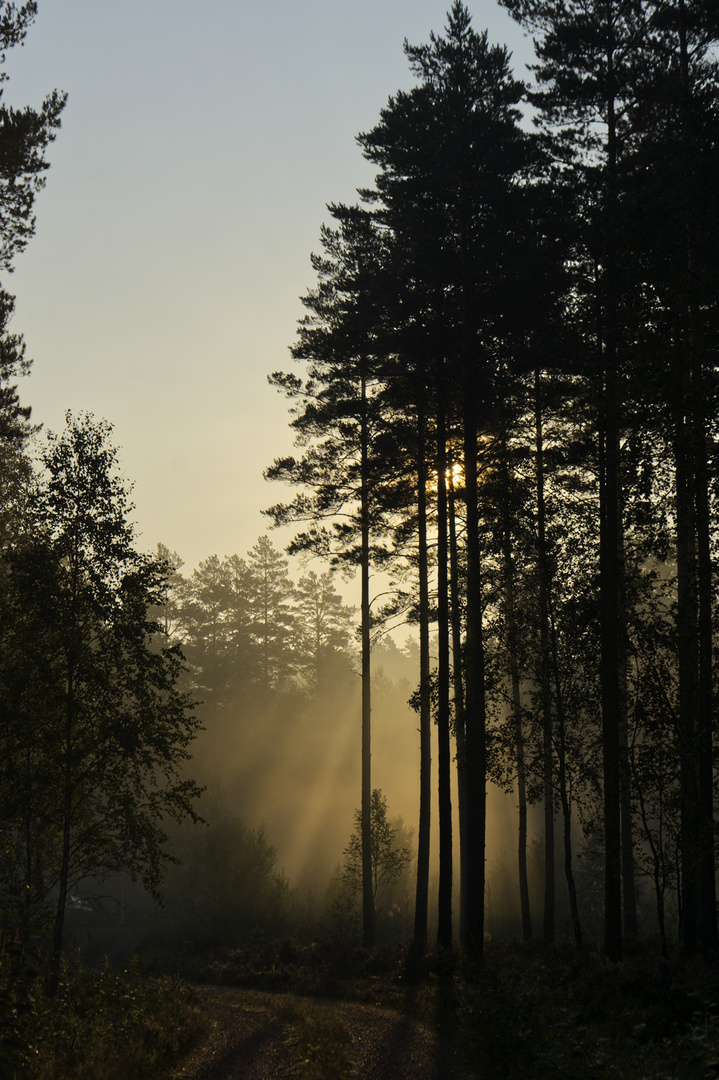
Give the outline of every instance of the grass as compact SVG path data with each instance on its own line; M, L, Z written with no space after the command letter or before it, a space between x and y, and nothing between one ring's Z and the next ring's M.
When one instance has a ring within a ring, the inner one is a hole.
M471 1062L487 1080L494 1077L563 1080L579 1076L591 1080L704 1080L719 1076L718 973L705 971L700 964L668 963L650 954L639 953L620 965L610 965L596 955L576 959L571 953L555 949L498 946L489 950L486 970L459 988L457 1032Z
M457 956L432 952L417 961L407 947L376 952L325 940L305 947L286 941L256 943L240 949L224 949L205 959L204 970L199 957L194 957L194 975L209 982L384 1005L416 1018L460 1048L469 1067L485 1080L575 1080L706 1080L719 1076L719 973L705 970L699 962L666 961L651 950L637 950L622 964L613 966L594 954L578 958L568 949L517 943L491 943L484 964L473 970L464 970ZM347 1050L340 1031L311 1034L317 1019L300 1026L308 1049L305 1056L310 1080L343 1075L337 1064ZM322 1054L339 1055L323 1073Z
M287 940L185 955L183 973L159 974L159 959L144 958L152 973L137 970L88 972L68 963L55 1000L43 998L37 974L30 967L11 983L0 978L0 1080L150 1080L159 1077L201 1041L209 1030L198 996L180 976L190 973L195 981L281 992L274 1011L289 1031L300 1080L336 1080L348 1071L352 1040L341 1022L312 1003L312 996L383 1005L415 1018L461 1049L468 1067L484 1080L654 1080L708 1080L719 1077L719 972L705 970L699 962L666 961L650 950L637 950L620 965L610 965L594 954L577 959L568 949L513 943L490 943L483 966L465 970L457 956L431 952L418 960L407 947L374 952L326 940L303 947Z
M57 994L52 1000L44 996L39 975L30 969L21 979L15 978L10 988L5 981L0 999L0 1080L130 1080L148 1080L161 1074L171 1062L179 1058L205 1034L205 1020L192 991L175 977L143 977L134 966L121 971L88 971L71 962L65 962Z

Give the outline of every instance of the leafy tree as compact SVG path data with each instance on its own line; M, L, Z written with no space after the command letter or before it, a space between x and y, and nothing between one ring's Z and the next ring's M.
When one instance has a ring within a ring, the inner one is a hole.
M381 887L391 885L399 879L411 858L411 850L405 845L397 846L397 839L400 832L399 826L388 818L386 798L379 789L373 789L371 801L371 876L373 905L375 905ZM362 810L355 810L355 826L344 854L343 877L351 892L361 893L363 885L362 830Z
M652 282L658 326L645 328L643 354L656 367L655 386L664 404L664 422L674 457L676 534L676 642L682 790L680 946L686 955L692 955L700 943L706 961L714 965L719 958L719 942L716 914L713 735L715 721L713 580L714 576L712 482L716 458L716 434L712 418L716 410L717 260L719 209L715 179L719 149L716 120L719 95L719 67L715 59L719 28L712 6L670 3L651 47L657 60L647 81L650 99L642 114L644 129L638 142L638 174L644 175L648 158L661 164L643 181L642 236L642 282ZM651 227L659 216L664 219L669 204L671 226L657 230Z
M628 566L632 570L626 523L638 492L636 454L641 446L644 473L655 468L657 423L674 451L675 496L665 489L659 498L675 503L678 601L676 647L679 666L684 822L682 837L683 914L682 946L688 954L695 948L698 919L706 956L718 954L712 834L711 561L707 403L716 397L710 355L716 339L716 183L716 66L712 57L719 29L713 5L655 0L555 4L552 0L502 0L508 11L534 33L539 89L532 95L544 127L552 133L559 178L568 194L570 238L568 254L575 278L567 312L577 331L577 350L596 396L596 456L599 484L601 668L604 761L605 839L605 949L615 960L621 956L621 890L624 886L625 926L632 927L632 884L626 708Z
M168 871L166 891L170 917L177 919L182 936L203 934L227 942L235 941L242 935L262 929L270 935L284 931L289 911L290 893L287 880L277 867L277 854L262 827L252 828L236 815L215 796L208 804L203 800L204 823L195 827L188 821L170 829L170 852L180 861Z
M167 566L167 575L162 603L157 612L157 621L161 623L166 641L181 641L184 630L182 622L182 606L181 599L185 590L185 582L181 572L183 561L177 552L171 551L165 544L157 543L157 559Z
M87 415L76 418L69 414L63 435L50 435L41 459L45 472L36 479L28 529L6 555L2 566L6 601L0 616L0 707L2 711L2 888L4 904L27 915L29 905L54 903L51 989L57 978L67 896L80 879L127 869L157 893L165 863L163 819L196 816L192 805L200 790L181 774L197 726L190 699L176 687L184 665L178 647L164 645L163 627L148 618L148 610L162 602L167 565L135 551L127 486L117 472L117 454L109 442L110 426Z
M11 272L15 257L24 250L35 229L33 210L35 197L44 185L48 164L46 152L58 129L66 98L55 90L48 95L39 109L13 109L2 100L7 74L2 68L7 50L22 43L37 11L37 4L32 0L18 7L4 0L0 4L0 271ZM28 373L31 362L26 356L22 336L11 332L10 325L14 309L14 299L5 289L0 289L0 544L6 525L6 517L16 499L18 486L27 478L27 468L22 458L22 449L32 431L29 421L30 408L20 403L16 380Z
M2 102L3 84L8 78L8 74L0 69L0 269L10 273L15 257L24 250L35 229L35 219L32 212L35 197L44 185L48 164L45 154L59 127L66 96L55 91L47 96L39 110L28 108L17 110ZM30 409L20 405L14 380L26 373L29 367L21 337L10 333L9 326L15 299L5 291L0 289L0 441L22 442L27 438ZM36 2L29 2L17 9L13 3L3 2L0 6L0 64L4 63L6 50L22 43L37 11Z
M179 592L177 599L180 608L178 620L182 628L183 646L191 667L193 684L199 696L209 704L220 705L226 703L233 676L232 670L230 616L232 604L232 576L226 560L220 560L216 554L203 559Z

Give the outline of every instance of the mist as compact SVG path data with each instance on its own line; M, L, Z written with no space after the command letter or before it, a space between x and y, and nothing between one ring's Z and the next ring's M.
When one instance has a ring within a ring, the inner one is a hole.
M203 728L193 746L188 772L206 789L197 809L208 825L184 825L179 848L188 843L187 832L196 832L194 843L203 844L218 820L234 819L248 829L260 831L275 855L274 867L305 916L312 909L320 919L338 879L361 796L361 685L355 609L344 601L348 586L326 572L309 576L300 561L287 559L264 537L246 557L209 558L186 577L175 554L176 571L162 616L170 636L181 644L188 659L187 681L196 695ZM372 785L386 797L389 816L408 842L412 856L401 905L408 937L411 931L419 801L420 719L409 703L419 681L419 651L414 630L408 625L378 639L372 647ZM516 865L516 797L490 784L488 795L487 862L489 876L488 932L516 934L521 930ZM310 602L314 620L294 622L293 579L315 588L324 581L325 596ZM432 775L430 923L436 903L438 847L437 777ZM454 849L454 922L459 914L459 851L457 771L454 767L452 785ZM169 900L179 884L176 874L168 878ZM309 636L314 636L314 657L307 652ZM436 771L436 750L433 746L433 775Z

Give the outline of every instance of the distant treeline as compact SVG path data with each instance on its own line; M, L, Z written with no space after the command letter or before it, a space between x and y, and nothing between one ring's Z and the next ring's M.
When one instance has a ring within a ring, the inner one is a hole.
M268 707L277 693L318 694L327 682L346 676L354 651L355 608L346 605L337 591L331 572L306 571L295 584L289 577L288 561L266 536L260 537L245 559L235 554L221 559L214 555L202 561L188 577L182 576L180 558L160 544L158 554L171 571L166 582L165 603L156 611L168 640L179 641L190 667L190 685L205 703L218 707L242 697L245 707Z

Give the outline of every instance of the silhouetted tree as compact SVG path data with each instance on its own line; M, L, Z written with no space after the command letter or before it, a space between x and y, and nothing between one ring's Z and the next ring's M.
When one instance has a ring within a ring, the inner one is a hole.
M297 485L303 489L291 504L274 506L267 511L277 524L305 520L311 525L294 539L289 551L310 550L332 556L337 563L359 567L362 692L362 788L364 880L363 895L363 935L366 946L374 945L374 909L371 893L370 826L371 774L370 751L371 740L370 671L371 624L369 579L371 562L385 554L379 541L383 530L382 503L376 492L383 472L376 445L377 433L384 427L381 395L381 327L382 295L376 280L381 271L382 238L366 211L356 207L330 206L339 228L322 230L323 257L312 256L320 283L303 301L310 314L299 324L299 340L293 349L294 358L308 362L308 376L305 382L293 375L277 373L269 380L300 405L291 424L298 434L298 444L308 447L300 460L290 457L275 462L264 475ZM331 531L322 525L325 520L332 520Z
M411 851L405 846L397 846L396 841L398 830L388 817L386 798L378 788L372 791L370 820L371 830L371 877L373 906L381 886L392 884L400 877L411 857ZM362 809L355 811L355 826L348 845L344 852L343 877L353 891L358 892L362 891L363 873L363 830Z
M66 95L54 91L47 96L40 108L15 109L2 101L3 87L9 76L0 68L0 271L11 272L16 255L22 252L35 231L34 199L45 183L45 175L49 167L45 152L59 128ZM19 402L17 380L29 371L31 361L27 358L22 337L11 331L10 325L14 310L14 298L0 288L0 534L4 528L5 515L17 494L17 480L27 476L27 471L22 461L22 449L32 430L29 420L31 409ZM0 65L4 63L7 50L22 44L37 11L37 4L32 0L18 7L4 0L0 5Z
M259 650L262 693L265 708L269 704L272 691L277 689L280 677L291 669L291 639L293 623L291 604L293 590L287 570L288 561L274 546L268 537L262 535L248 554L247 566L252 609L251 629Z
M486 798L486 728L482 623L483 599L480 536L478 461L481 431L491 424L498 371L511 355L511 319L524 320L528 294L521 284L526 259L529 213L526 188L519 181L535 158L534 143L518 126L521 85L511 77L508 54L472 29L469 11L458 1L450 10L444 38L432 34L428 45L404 47L420 86L391 98L376 127L358 139L366 157L381 168L375 182L378 218L392 230L393 245L398 247L413 279L422 283L423 316L435 350L432 364L441 391L434 400L438 430L436 468L446 476L446 428L450 405L460 419L461 434L459 458L465 495L466 615L464 724L467 813L467 918L464 945L479 957L483 948L484 859ZM446 939L449 890L443 889L442 937ZM443 485L439 514L442 521L441 547L447 546ZM443 675L442 701L446 701L449 680ZM442 656L446 658L448 640L443 636ZM448 612L442 614L445 635ZM440 588L446 596L446 575Z
M9 843L3 848L3 895L11 907L55 903L50 990L56 987L68 890L82 878L129 869L157 892L165 860L163 817L194 816L193 801L200 790L180 773L197 726L190 699L176 687L184 663L177 648L162 645L162 626L148 619L148 610L162 599L166 565L135 551L127 487L117 474L116 453L109 443L110 425L68 414L66 431L50 438L41 458L45 471L34 487L29 529L8 553L3 568L6 601L0 614L0 707L2 711L2 830Z
M346 664L355 609L347 606L335 589L332 572L326 571L319 575L313 570L300 578L294 592L293 661L294 669L300 676L304 684L313 694L317 694L336 673L338 663Z

